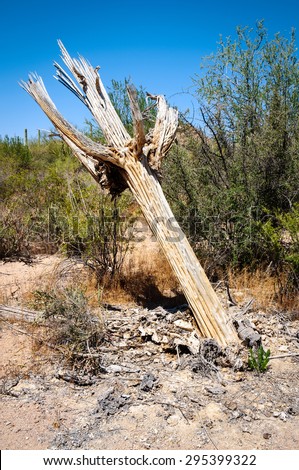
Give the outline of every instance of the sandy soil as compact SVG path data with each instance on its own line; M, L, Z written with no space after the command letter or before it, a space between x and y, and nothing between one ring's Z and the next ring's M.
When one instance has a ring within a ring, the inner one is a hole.
M57 256L39 256L32 262L27 264L23 261L7 262L0 262L0 303L7 305L17 305L24 302L24 297L34 289L41 289L55 273L61 262L61 258Z
M42 334L39 327L2 318L0 324L0 388L0 448L5 449L299 449L299 364L297 356L270 360L270 368L263 375L245 369L236 371L224 363L217 364L217 370L206 370L200 366L200 358L184 348L177 350L166 347L155 335L143 337L140 328L154 327L159 338L175 318L186 318L191 321L188 312L169 312L161 308L149 310L136 306L115 306L105 310L106 327L110 342L102 352L101 371L79 386L76 379L80 373L67 369L59 356L40 344L38 340ZM271 348L271 356L299 353L299 322L285 312L272 315L252 308L247 314L262 335L265 346ZM21 292L25 292L29 284L43 282L43 275L51 273L58 260L52 257L43 259L39 265L29 267L21 263L0 265L0 283L6 300L15 303Z

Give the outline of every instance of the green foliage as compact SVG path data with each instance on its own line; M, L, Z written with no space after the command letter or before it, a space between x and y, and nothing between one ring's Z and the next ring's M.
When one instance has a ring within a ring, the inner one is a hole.
M258 349L250 348L249 353L248 362L248 366L251 370L255 370L258 372L264 372L267 370L269 361L270 359L270 350L265 351L262 346L258 346L260 347Z
M295 297L299 290L299 201L298 184L299 162L299 65L294 31L288 39L278 34L270 39L262 21L258 22L255 29L238 27L234 38L220 39L216 52L204 61L201 74L194 77L194 89L198 103L200 119L198 126L191 125L181 116L177 142L163 162L163 188L175 214L201 260L208 275L214 279L226 272L228 267L257 269L264 267L277 278L278 292L281 299ZM19 139L4 138L0 143L0 258L27 256L39 252L54 252L59 248L71 256L80 256L96 273L99 284L106 274L113 276L119 271L127 248L127 231L131 221L124 218L132 198L125 192L116 205L98 191L98 187L72 156L68 147L62 142L43 138L42 143L31 142L25 147ZM131 133L133 128L127 91L129 80L119 81L114 80L109 91L110 98L127 130ZM144 89L140 87L137 92L146 131L152 126L156 111L149 103ZM104 141L103 134L94 123L87 121L87 133L95 140Z
M88 304L87 299L82 291L78 289L73 289L67 288L56 293L38 290L34 292L35 302L35 306L43 310L43 318L46 319L57 317L70 319L72 316L75 324L83 313L85 313L88 308ZM68 338L64 336L63 341L68 343Z
M295 35L293 31L289 40L277 34L273 39L269 39L263 22L259 22L255 31L245 28L237 28L237 38L233 41L229 38L220 40L218 51L208 59L205 76L196 80L197 94L201 109L206 136L210 138L201 149L209 160L208 165L213 173L215 184L222 189L230 189L234 192L236 188L242 188L244 203L268 209L266 210L289 209L289 202L298 197L296 176L293 171L298 167L298 154L297 150L299 137L298 115L299 111L299 65L296 53Z
M0 258L26 256L34 253L35 249L50 252L58 247L58 240L53 239L48 230L48 211L51 204L63 207L67 199L67 187L66 170L74 171L74 164L66 147L60 142L50 142L39 146L34 143L29 147L25 146L18 140L6 138L0 142L0 165L1 169L0 190ZM69 164L66 169L66 159Z
M16 168L20 170L25 169L29 169L32 157L29 148L23 144L19 138L9 138L7 135L2 141L0 138L0 144L1 156L5 155L8 159L14 159Z
M299 67L294 31L287 39L278 34L273 39L269 38L263 22L258 22L255 30L237 27L236 38L221 38L216 52L204 61L201 74L194 78L194 87L201 118L199 126L190 125L182 116L178 136L178 145L174 146L164 163L164 189L176 215L202 261L208 274L215 277L229 267L240 268L247 267L254 269L261 265L272 266L274 273L291 267L294 275L297 264L298 242L296 232L299 197L298 188L299 150ZM286 233L291 239L287 247L284 242ZM294 286L296 291L298 283L293 275Z
M272 264L272 270L275 270L278 280L278 294L281 301L286 301L291 299L298 294L299 288L299 205L297 202L289 212L278 211L264 223L261 222L259 226L259 235L260 237L259 244L263 253L263 257L268 259Z
M99 284L104 275L108 273L110 277L114 276L120 268L124 258L128 242L125 233L131 220L124 219L123 212L132 199L127 193L113 203L108 196L101 193L97 185L75 159L66 145L62 141L45 140L40 145L36 142L30 142L28 148L18 140L7 138L0 142L0 258L27 258L37 253L53 253L60 249L69 256L79 256L95 271ZM30 165L20 165L20 161L24 162L24 155L30 155Z
M130 134L133 135L133 125L128 94L127 91L127 87L131 85L130 79L125 78L124 81L120 81L112 80L111 86L109 90L109 96L111 100L113 105L117 112L122 122ZM137 89L137 94L138 102L141 112L143 113L144 119L143 123L145 128L145 131L148 132L149 128L153 126L154 121L156 113L154 108L148 105L147 96L145 89L142 86Z

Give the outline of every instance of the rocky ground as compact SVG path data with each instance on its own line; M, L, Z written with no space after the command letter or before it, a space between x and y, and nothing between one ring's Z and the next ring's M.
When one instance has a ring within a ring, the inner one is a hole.
M2 315L0 325L0 374L1 380L0 413L1 418L0 445L2 449L299 449L299 318L297 314L277 311L265 312L258 309L253 302L229 308L231 318L245 317L261 336L264 348L271 350L271 358L267 372L259 373L247 369L248 348L221 351L215 343L198 339L190 313L186 306L167 310L161 307L150 310L139 306L107 305L101 311L104 327L104 337L97 363L99 371L95 374L69 368L59 355L41 342L43 327L33 326L28 322L11 320Z

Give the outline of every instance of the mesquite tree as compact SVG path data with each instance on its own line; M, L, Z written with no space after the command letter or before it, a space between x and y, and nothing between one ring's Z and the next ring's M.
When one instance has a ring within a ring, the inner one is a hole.
M21 86L33 97L51 121L64 141L70 146L76 156L102 188L109 191L111 195L115 197L127 188L131 190L140 206L145 218L163 250L180 284L192 310L200 332L203 336L213 338L223 345L236 341L236 334L230 321L188 241L176 221L166 200L159 182L159 176L161 163L171 146L176 133L178 122L178 111L168 106L163 96L149 96L156 102L157 110L155 126L146 134L144 129L143 118L138 103L136 90L130 85L127 90L132 114L134 135L130 136L115 110L98 74L99 67L93 68L84 58L72 59L60 41L59 42L63 61L77 81L79 86L75 82L59 64L55 63L58 80L77 96L87 107L102 130L106 144L94 142L76 129L59 113L48 94L41 78L36 75L30 75L28 82L22 82Z

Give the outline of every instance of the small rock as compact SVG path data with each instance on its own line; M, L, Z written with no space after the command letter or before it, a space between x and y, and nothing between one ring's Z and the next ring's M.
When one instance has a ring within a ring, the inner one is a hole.
M164 335L161 340L161 343L164 344L169 344L169 340L167 336L165 335Z
M293 407L289 407L287 411L288 414L291 415L295 416L296 415L299 413L299 408L295 406L291 406Z
M237 408L237 404L234 402L226 402L225 404L228 409L232 411L235 411Z
M216 395L225 394L226 392L227 391L224 388L220 387L215 386L217 387L205 387L205 390L210 393Z
M250 416L246 415L242 418L246 421L249 422L251 422L252 418Z
M249 319L243 318L235 321L235 324L239 338L247 345L252 347L255 346L260 345L261 341L261 336L255 329L255 325L252 324Z
M146 327L144 328L141 326L140 325L138 329L141 334L142 337L147 338L145 337L150 337L153 342L157 344L160 344L160 339L155 329L150 327Z
M252 433L252 432L249 427L245 426L242 427L242 432L245 433L253 434Z
M174 414L175 415L170 415L167 419L167 421L168 425L173 426L177 426L179 422L179 418L178 416Z
M279 416L280 419L285 422L286 421L288 416L287 415L285 412L281 412Z
M191 323L190 322L178 319L174 321L174 325L184 330L189 331L193 331L194 329Z
M106 368L107 372L110 373L118 373L122 371L124 369L119 365L112 364Z
M157 378L152 374L151 373L144 375L144 376L140 384L140 390L148 392L148 391L152 390L157 381Z
M153 338L151 338L154 343L159 344L161 343L161 341L156 331L154 331L152 337Z
M200 342L196 334L196 332L192 332L189 336L188 338L184 337L178 337L174 338L173 343L174 345L178 347L180 346L187 347L191 353L191 354L196 355L198 354L200 346Z
M263 438L267 440L271 438L273 436L269 433L265 432L263 435Z
M232 415L232 419L237 419L241 417L242 415L242 413L238 410L234 411L233 411Z
M199 351L200 345L200 340L199 340L195 331L193 331L189 336L187 344L187 346L191 353L192 354L196 355Z
M238 358L235 362L233 366L233 370L236 371L240 371L244 369L244 365L242 359Z
M282 352L288 352L288 347L285 345L283 345L279 347L278 350Z
M280 412L275 411L274 413L273 411L273 417L277 417L276 418L280 416Z

